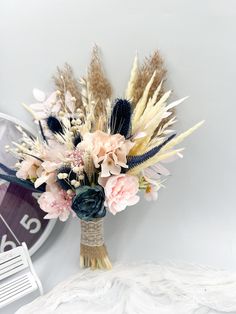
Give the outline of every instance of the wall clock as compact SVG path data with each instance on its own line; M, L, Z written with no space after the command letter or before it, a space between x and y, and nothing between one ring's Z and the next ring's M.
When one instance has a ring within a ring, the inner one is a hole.
M0 180L0 252L7 251L21 244L21 242L26 242L31 255L34 254L45 241L51 232L57 220L46 220L43 218L45 214L38 205L37 200L38 195L26 189L14 184L5 182ZM1 144L0 149L0 162L12 168L16 162L16 159L8 153L5 152L5 145L9 145L13 140L16 141L21 137L20 133L15 126L20 125L27 133L34 134L34 132L22 122L10 116L0 113L0 140Z

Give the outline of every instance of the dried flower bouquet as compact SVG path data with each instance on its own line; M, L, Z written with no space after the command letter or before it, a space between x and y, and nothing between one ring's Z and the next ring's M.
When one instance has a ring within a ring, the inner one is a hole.
M165 91L163 85L166 73L160 56L157 51L140 66L136 56L134 61L124 98L112 100L112 88L104 74L96 46L93 51L91 62L86 76L77 81L74 76L71 67L67 65L59 70L54 78L56 89L48 96L38 89L34 89L33 93L37 102L33 104L24 106L32 115L39 128L39 137L34 138L18 127L22 133L21 141L5 148L18 159L14 171L1 165L6 174L1 174L0 178L20 184L30 189L41 193L38 202L42 210L46 212L45 220L58 218L62 221L66 221L70 214L77 217L81 220L81 240L80 263L82 267L101 268L110 269L111 265L104 242L103 227L103 218L109 210L113 215L139 202L139 191L143 191L147 200L156 200L158 191L163 185L163 177L168 176L170 172L163 166L163 162L169 162L181 156L182 149L175 146L180 143L204 122L199 123L187 131L177 136L172 127L176 121L175 107L184 101L186 97L176 101L167 103L172 91Z

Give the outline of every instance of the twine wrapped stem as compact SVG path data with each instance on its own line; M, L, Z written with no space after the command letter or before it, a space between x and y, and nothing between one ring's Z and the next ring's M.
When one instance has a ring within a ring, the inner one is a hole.
M109 259L106 247L104 243L104 238L103 219L95 219L91 221L87 221L81 220L81 231L80 254L80 266L84 268L99 269L111 269L112 267L111 263Z

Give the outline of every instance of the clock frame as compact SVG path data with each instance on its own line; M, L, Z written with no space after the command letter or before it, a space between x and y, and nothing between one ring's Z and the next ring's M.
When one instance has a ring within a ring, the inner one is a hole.
M46 214L42 211L37 203L37 194L14 184L0 181L0 251L6 251L18 245L22 242L26 242L28 244L30 255L33 255L47 239L56 223L56 219L50 220L44 220L43 217ZM33 135L35 132L24 123L15 118L0 112L0 118L8 121L14 125L20 125L24 130Z

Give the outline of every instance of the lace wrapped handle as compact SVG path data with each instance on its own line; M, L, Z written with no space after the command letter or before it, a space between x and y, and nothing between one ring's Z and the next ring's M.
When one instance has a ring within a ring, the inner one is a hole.
M91 221L87 221L81 220L81 231L80 254L80 266L87 268L89 267L93 269L111 269L112 267L111 263L109 259L106 247L104 243L104 236L103 219L96 219Z

